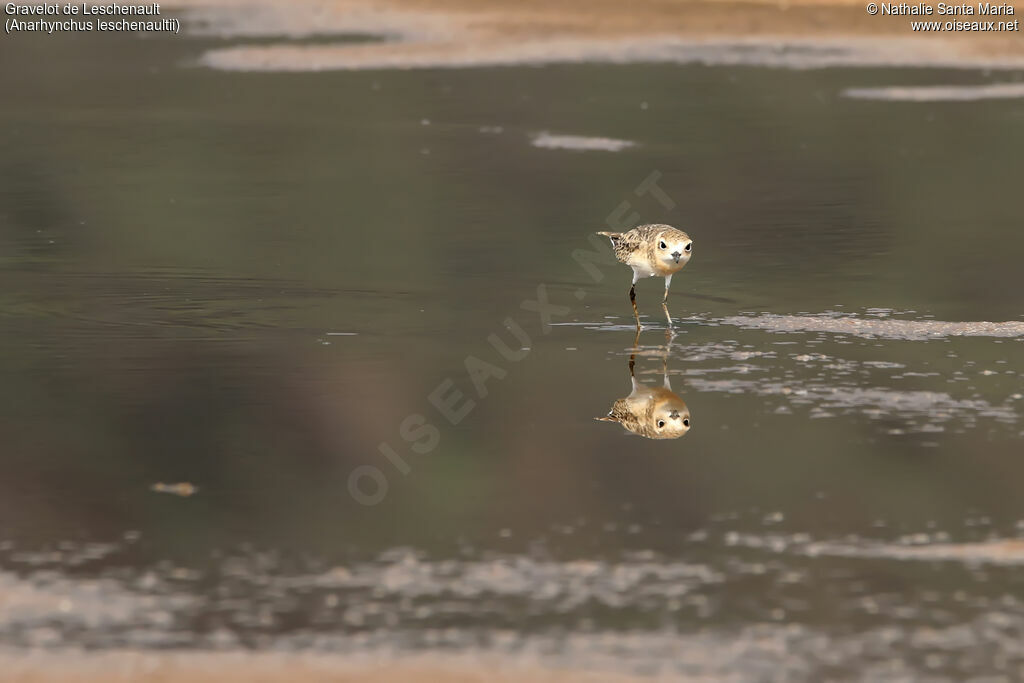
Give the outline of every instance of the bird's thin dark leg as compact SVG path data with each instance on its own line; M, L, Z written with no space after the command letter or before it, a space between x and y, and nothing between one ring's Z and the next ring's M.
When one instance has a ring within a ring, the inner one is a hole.
M641 326L639 318L638 309L636 302L635 285L635 281L631 286L629 294L633 310L637 328L640 330Z
M663 300L663 308L669 328L673 328L673 322L667 306L667 302L669 293L669 288L671 280L671 274L665 278L665 290Z

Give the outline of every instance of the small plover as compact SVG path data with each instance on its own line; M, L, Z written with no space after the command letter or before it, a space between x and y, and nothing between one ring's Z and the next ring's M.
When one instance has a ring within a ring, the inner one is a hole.
M692 255L692 240L686 233L665 224L640 225L627 232L600 232L596 233L610 238L616 259L632 268L633 278L629 294L637 326L641 328L636 301L635 286L639 278L659 276L665 278L665 289L663 301L663 307L669 326L672 327L672 320L667 308L667 302L670 283L673 275L684 267Z
M631 380L631 393L626 397L616 400L607 415L595 418L599 421L616 422L628 431L649 439L673 439L681 437L689 431L691 424L690 412L684 400L672 390L667 369L668 357L670 353L670 342L664 347L663 366L663 386L648 386L637 381L635 374L635 362L638 349L639 331L629 362L629 368ZM666 335L672 334L666 330Z

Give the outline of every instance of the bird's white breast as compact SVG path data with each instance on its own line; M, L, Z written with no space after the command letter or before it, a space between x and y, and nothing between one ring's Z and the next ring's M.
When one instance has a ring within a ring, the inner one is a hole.
M631 266L637 279L649 277L653 277L655 274L648 264L644 263L639 264L631 264Z

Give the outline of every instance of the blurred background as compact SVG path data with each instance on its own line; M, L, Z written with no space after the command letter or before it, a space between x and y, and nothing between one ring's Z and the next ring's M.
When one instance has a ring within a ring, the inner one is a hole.
M904 17L871 17L856 3L774 5L661 1L521 3L397 0L392 2L160 4L181 33L8 33L0 46L0 679L263 680L583 680L1016 680L1024 676L1022 407L1024 210L1019 198L1024 82L1020 33L914 37ZM694 237L694 258L672 283L676 335L666 344L659 278L638 284L638 305L648 327L634 347L627 267L605 261L588 235L647 222L671 223ZM663 363L694 424L681 440L651 441L595 419L630 392L630 354L641 382L661 384ZM547 327L531 305L542 295L556 308ZM467 412L455 425L437 405L444 401ZM518 353L512 361L487 340L493 334Z

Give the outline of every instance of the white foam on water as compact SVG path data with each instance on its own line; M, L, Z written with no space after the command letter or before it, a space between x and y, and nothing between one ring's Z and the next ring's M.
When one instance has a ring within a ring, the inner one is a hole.
M592 137L572 135L561 135L542 132L533 136L531 142L532 146L545 149L558 149L578 151L598 151L617 152L635 146L634 142L625 140L602 137Z

